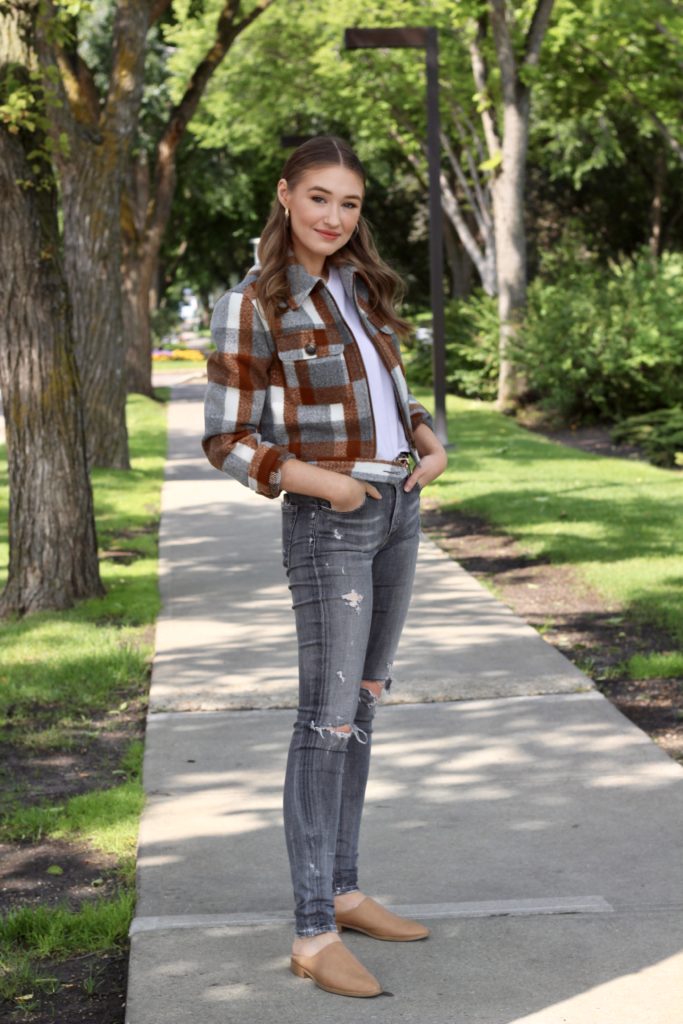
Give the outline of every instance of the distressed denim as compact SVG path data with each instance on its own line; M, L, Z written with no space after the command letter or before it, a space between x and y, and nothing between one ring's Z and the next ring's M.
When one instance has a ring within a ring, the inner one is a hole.
M290 747L284 789L284 824L295 899L296 934L303 937L336 930L333 895L357 889L359 832L369 766L376 697L360 683L379 680L387 691L391 684L391 666L409 606L419 543L419 488L406 493L402 488L408 471L398 466L395 481L374 484L383 496L381 501L368 496L360 508L344 514L334 511L326 500L286 493L283 504L283 556L295 613L299 655L299 706ZM334 732L341 726L351 726L351 732Z

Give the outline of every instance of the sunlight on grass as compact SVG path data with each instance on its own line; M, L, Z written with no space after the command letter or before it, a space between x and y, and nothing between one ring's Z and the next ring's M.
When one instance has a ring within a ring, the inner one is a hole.
M97 790L73 797L61 804L49 803L27 807L19 806L7 812L0 823L0 840L7 842L36 842L46 839L80 839L88 842L97 849L124 859L135 854L139 819L144 803L144 794L140 780L143 751L143 743L138 739L130 743L121 763L121 772L127 776L126 781L110 788Z
M124 891L112 900L101 900L86 904L76 913L63 907L51 908L21 908L10 912L0 920L0 950L3 954L22 953L38 957L49 957L61 958L80 952L108 949L125 944L135 902L135 894L131 891Z
M587 582L601 592L607 600L648 621L664 625L683 641L683 474L624 459L609 458L578 451L529 432L485 403L448 396L449 436L455 447L449 451L449 466L443 476L425 489L425 494L436 499L440 505L482 515L488 522L516 538L526 551L554 562L574 565ZM418 396L429 408L432 396L424 389L415 389Z
M72 714L107 707L117 693L144 686L153 652L151 627L160 608L157 581L157 535L166 444L164 406L141 395L131 395L127 406L132 471L94 470L93 484L100 552L124 551L133 559L128 565L103 559L100 572L108 593L102 598L85 601L65 612L40 613L21 619L0 621L0 725L11 708L14 725L37 713L58 721ZM1 573L7 573L7 499L6 470L3 464L4 477L0 478L0 541Z
M631 657L626 665L629 676L634 679L675 678L679 677L683 678L683 652L664 652L645 655L638 654Z
M4 739L42 756L52 750L74 750L109 727L91 719L126 709L128 700L144 693L152 654L153 626L159 608L157 554L160 495L166 447L165 408L161 403L136 395L128 400L128 420L132 468L130 472L97 470L92 473L102 577L108 593L101 599L85 601L65 613L41 613L0 623L0 727L4 726ZM144 796L140 779L143 743L133 740L110 778L115 785L42 806L23 806L20 785L5 785L8 809L0 825L1 842L34 842L49 838L87 842L95 849L117 857L117 897L85 903L81 908L29 906L0 917L0 996L28 1012L37 1007L43 994L59 991L59 982L40 958L60 958L125 946L135 903L135 849ZM8 556L6 451L0 451L0 587L4 581Z

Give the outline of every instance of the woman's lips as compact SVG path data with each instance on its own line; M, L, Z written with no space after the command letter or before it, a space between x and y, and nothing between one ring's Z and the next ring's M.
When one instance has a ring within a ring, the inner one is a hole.
M335 238L340 237L340 233L325 232L319 229L314 229L324 237L331 239Z

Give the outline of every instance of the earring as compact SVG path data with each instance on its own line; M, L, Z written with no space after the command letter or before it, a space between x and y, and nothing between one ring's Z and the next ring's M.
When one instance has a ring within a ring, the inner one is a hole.
M288 207L285 207L285 211L284 215L285 219L285 223L288 224L289 222L290 212Z

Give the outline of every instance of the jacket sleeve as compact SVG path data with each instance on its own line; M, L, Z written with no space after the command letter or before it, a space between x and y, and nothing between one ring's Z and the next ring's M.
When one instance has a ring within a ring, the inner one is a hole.
M421 423L425 423L430 429L434 430L433 418L429 413L415 398L409 390L408 395L408 399L411 422L413 430Z
M274 352L271 335L265 328L251 300L243 292L229 291L216 303L211 320L212 338L216 346L207 363L208 383L205 396L205 430L202 440L202 446L211 464L258 493L270 498L276 498L281 492L280 472L283 462L295 456L285 448L261 439L260 425Z

